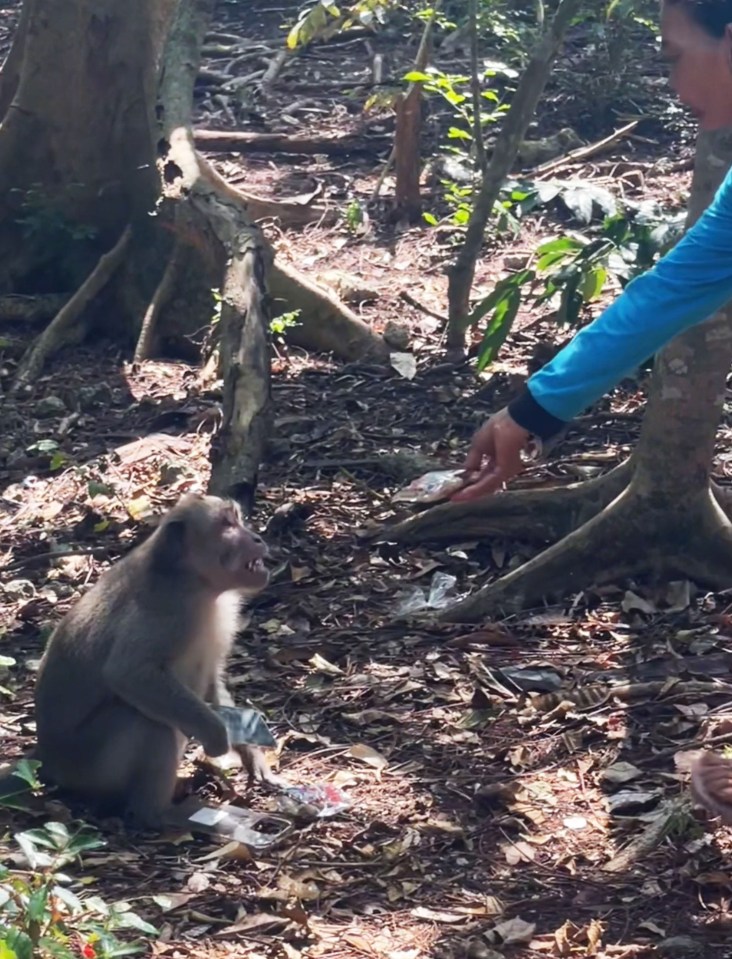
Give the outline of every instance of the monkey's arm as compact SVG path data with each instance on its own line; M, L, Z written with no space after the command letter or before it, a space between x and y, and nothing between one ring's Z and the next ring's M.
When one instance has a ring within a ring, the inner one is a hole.
M188 737L197 739L203 746L207 754L214 757L225 754L229 748L228 734L222 720L212 709L185 686L163 665L148 661L130 662L129 656L117 657L112 654L103 668L103 676L110 689L117 695L149 718L177 729Z
M235 703L226 685L225 678L225 673L223 667L219 667L211 683L206 699L215 707L220 706L235 707Z
M250 781L263 782L273 786L280 786L285 782L272 771L262 750L255 746L243 744L234 744L231 748L240 756L243 766L246 770ZM225 677L223 667L217 671L207 697L214 706L222 706L235 707L235 703L225 683Z

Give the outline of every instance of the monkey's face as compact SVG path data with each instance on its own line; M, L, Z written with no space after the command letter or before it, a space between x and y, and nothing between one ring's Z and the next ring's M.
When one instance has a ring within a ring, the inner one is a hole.
M216 593L237 590L254 595L268 585L269 573L264 562L269 552L262 538L244 524L239 508L234 502L213 496L199 496L189 493L170 513L167 522L167 543L164 548L165 562L182 562L190 568Z
M247 528L244 524L237 508L227 503L228 508L220 517L221 529L220 565L225 579L231 576L232 586L227 588L235 588L252 593L258 592L268 584L269 574L264 562L269 552L267 547L261 537Z

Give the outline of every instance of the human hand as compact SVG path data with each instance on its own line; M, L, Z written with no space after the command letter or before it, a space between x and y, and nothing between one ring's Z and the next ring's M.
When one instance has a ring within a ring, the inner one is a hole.
M524 466L521 454L528 445L531 434L512 419L506 407L488 419L474 435L464 468L466 477L470 477L470 482L450 498L455 502L465 502L492 494L505 483L521 472Z

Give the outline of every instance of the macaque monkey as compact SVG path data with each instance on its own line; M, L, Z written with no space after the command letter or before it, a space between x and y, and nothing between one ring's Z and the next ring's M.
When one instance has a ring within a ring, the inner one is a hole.
M210 705L234 705L225 685L225 662L236 633L240 600L265 588L269 575L263 562L269 551L262 539L244 526L238 506L219 497L190 495L183 497L164 517L155 532L110 569L57 626L48 643L38 672L35 700L38 745L34 757L42 761L41 774L51 782L110 811L117 811L137 825L157 828L174 798L178 766L189 738L197 739L209 757L221 757L231 749L225 724ZM277 784L260 749L248 746L236 746L251 779Z
M700 805L727 824L732 824L732 761L712 751L704 750L691 762L691 791L694 798Z

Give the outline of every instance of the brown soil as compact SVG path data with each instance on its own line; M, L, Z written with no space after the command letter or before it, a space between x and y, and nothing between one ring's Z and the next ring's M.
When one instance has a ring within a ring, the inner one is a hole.
M629 869L612 873L603 868L686 786L673 757L694 742L708 713L724 705L732 657L728 600L667 584L625 583L482 629L430 628L394 619L403 594L428 587L436 571L455 575L457 592L475 588L532 553L518 542L466 542L443 550L370 548L361 535L395 513L389 500L400 484L384 467L384 454L411 449L456 466L476 425L514 393L532 362L558 339L551 316L526 316L490 375L477 381L470 367L448 367L441 358L439 323L399 298L404 290L440 316L445 313L445 270L455 229L407 228L391 221L388 198L369 206L380 157L216 157L218 168L254 194L291 197L317 189L341 211L356 197L370 212L367 231L354 235L346 225L276 233L280 255L312 273L333 269L353 274L379 294L361 313L380 329L391 319L408 324L419 371L413 380L365 365L343 366L281 347L275 365L276 436L263 470L256 518L272 545L276 569L270 589L254 603L231 665L232 685L265 711L279 740L279 768L295 782L337 782L354 802L347 814L298 828L293 839L254 863L201 838L132 838L102 822L109 849L85 855L79 871L105 900L126 900L161 932L151 951L176 956L476 957L489 956L633 956L672 955L662 941L688 936L685 955L728 956L730 834L686 819ZM32 673L51 626L106 565L146 533L146 515L165 509L181 492L207 484L209 443L217 421L217 386L203 385L198 368L164 359L132 368L115 346L100 341L60 356L32 394L4 408L0 502L0 653L17 661L0 677L6 757L17 757L32 743ZM352 98L339 87L369 74L371 57L362 37L315 48L283 73L272 96L236 107L235 128L324 134L363 129L364 90ZM521 484L564 482L608 470L629 452L642 415L643 383L628 381L575 427L548 463L523 474ZM677 207L684 202L690 175L668 165L689 156L682 129L673 147L662 114L639 133L590 165L561 172ZM508 263L570 225L548 210L527 219L518 238L503 236L488 242L476 282L485 292ZM569 48L547 99L542 133L571 122L589 140L619 127L618 118L588 121L580 95L560 83L582 51L581 37ZM296 6L228 3L220 28L279 49L282 23ZM29 332L8 324L2 329L0 377L8 383ZM408 45L400 37L370 39L373 49L392 58L398 78L416 49L416 29ZM72 814L54 802L40 816L7 815L3 859L14 849L12 834L35 823ZM723 484L729 471L727 410L714 471ZM638 775L621 785L605 775L618 762L633 763ZM199 125L225 129L227 120L201 101ZM448 117L434 106L428 129L434 150ZM217 790L190 752L197 783L215 797ZM255 789L246 800L259 809L271 806L272 798ZM513 945L482 937L500 924ZM574 710L553 707L581 692ZM163 912L159 896L173 894L173 908ZM550 701L532 698L544 692L562 693Z

